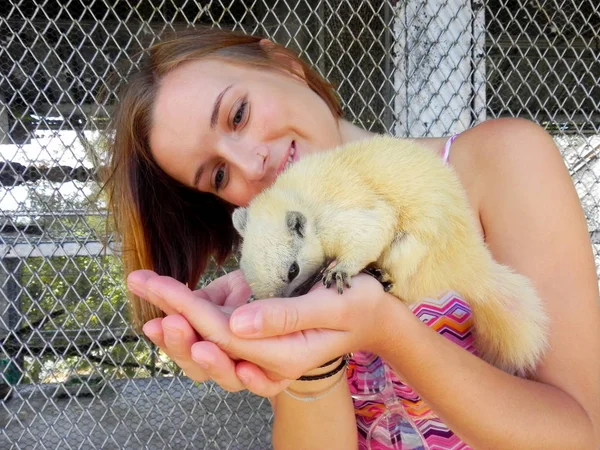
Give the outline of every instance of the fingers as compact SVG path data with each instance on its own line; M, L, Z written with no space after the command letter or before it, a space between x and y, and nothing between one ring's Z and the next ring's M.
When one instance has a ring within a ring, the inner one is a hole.
M239 270L232 274L232 276L228 278L229 284L229 290L230 294L225 301L225 305L238 306L247 303L250 296L251 296L252 292L242 272Z
M176 361L187 361L191 359L190 347L200 339L184 317L177 315L170 315L162 319L162 326L164 338L164 345L168 352L169 357Z
M235 355L230 340L236 340L229 330L228 316L222 312L220 307L191 291L184 285L169 277L162 277L150 271L138 271L127 279L129 288L136 294L157 306L167 313L167 317L152 320L146 323L143 328L146 335L180 367L189 378L199 382L213 380L224 389L232 392L247 389L259 395L275 395L285 387L286 380L278 380L276 375L269 377L257 366L251 363L241 363L242 375L246 374L247 387L240 379L236 371L236 362L228 355ZM258 359L263 359L264 354L260 350L248 352ZM209 293L219 296L219 284ZM238 346L251 348L254 341L248 341L246 346ZM278 352L274 342L270 342L274 352ZM201 335L205 340L201 340L197 333Z
M244 361L238 362L237 365L230 359L213 343L206 341L196 343L192 347L192 354L195 361L202 366L210 378L224 389L231 392L235 392L243 390L248 390L257 395L265 397L272 397L278 394L290 384L291 380L287 380L273 381L266 375L264 371L252 363Z
M236 336L247 338L260 338L285 335L310 329L325 329L346 331L359 324L363 319L371 317L377 306L383 292L382 285L369 275L356 275L352 281L352 288L344 290L340 295L335 288L329 289L321 285L317 285L307 294L297 297L283 299L279 298L264 299L241 306L232 312L230 319L230 328Z
M131 273L128 279L129 289L137 295L144 298L148 301L164 311L168 315L175 315L180 314L187 318L191 325L204 339L213 341L217 343L231 335L229 331L228 318L216 305L194 293L183 284L172 278L157 275L150 271L139 271Z
M218 305L223 305L228 295L229 291L228 287L230 282L229 278L236 275L232 272L212 280L209 284L198 290L194 290L194 294L206 298L212 302Z
M165 350L164 338L163 334L162 325L162 318L157 318L151 320L147 322L143 325L142 329L144 333L148 338L152 342L163 351Z
M281 299L273 298L256 301L238 308L232 313L230 320L230 327L234 334L246 338L268 337L282 335L313 328L329 328L343 322L343 317L347 314L348 305L336 291L324 289L318 289L300 297Z
M168 277L162 277L148 271L129 278L130 289L170 315L183 317L162 320L173 327L164 326L162 336L157 332L157 343L185 372L190 378L199 380L211 378L228 390L238 390L244 387L236 374L233 360L242 359L254 363L260 368L285 379L295 378L314 366L315 361L324 362L343 351L349 342L345 333L317 329L330 326L324 316L336 317L345 308L338 305L348 303L345 295L341 296L334 290L323 290L320 295L309 294L300 298L270 301L263 305L274 305L274 308L265 308L264 323L268 325L266 335L289 334L283 339L278 336L260 340L252 339L240 339L231 332L229 316L221 311L221 307L195 294L180 282ZM280 382L276 377L258 375L254 378L256 385L252 385L258 392L276 388L271 382ZM203 338L197 343L198 337L191 338L192 328ZM184 330L185 334L171 333L172 328ZM300 332L287 331L304 328L318 328ZM233 314L243 308L249 308L252 304L239 307ZM185 324L176 323L180 318ZM330 331L326 335L321 331Z
M215 304L230 306L238 306L245 303L250 295L250 289L241 271L236 270L214 280L202 289L195 292L205 297Z
M203 369L191 359L190 348L193 343L198 341L196 334L183 317L179 316L169 316L165 318L159 318L148 321L143 327L144 334L173 361L182 369L187 376L195 381L200 382L206 381L209 377Z
M179 312L171 306L168 302L164 302L162 298L154 296L152 300L148 296L152 294L148 289L149 281L163 278L167 280L167 277L161 277L154 272L149 270L138 270L130 273L127 278L127 283L128 289L136 295L144 299L149 301L159 308L167 314L176 314ZM187 287L173 279L169 279L176 283L180 284L185 290Z
M267 377L263 371L254 364L245 361L237 364L236 371L239 379L243 381L244 387L251 392L260 396L269 398L274 397L285 389L291 382L291 380L274 381Z
M192 345L191 350L191 356L196 364L204 370L208 377L214 381L224 389L231 392L235 392L246 389L236 373L235 362L230 359L218 346L211 342L207 341L201 341Z
M144 325L144 331L151 340L174 362L182 369L186 376L195 381L202 382L212 379L224 389L234 393L245 388L236 374L234 362L213 343L199 340L194 330L182 316L173 315L164 318L151 320Z

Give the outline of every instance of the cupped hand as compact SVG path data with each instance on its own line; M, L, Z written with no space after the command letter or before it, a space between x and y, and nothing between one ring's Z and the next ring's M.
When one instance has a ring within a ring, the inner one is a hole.
M277 298L261 300L236 307L230 317L200 291L194 293L174 279L147 272L139 281L137 294L151 302L169 314L177 314L186 318L190 325L205 341L193 342L189 351L194 359L198 353L203 354L211 344L211 352L220 349L219 355L229 357L232 365L227 367L226 373L232 375L235 369L235 376L245 388L255 392L255 389L280 391L292 380L312 369L340 355L359 350L374 351L382 340L382 319L385 315L384 303L389 300L379 283L369 275L360 274L352 279L352 288L347 288L341 296L336 289L319 285L306 295L293 298Z
M173 361L177 364L190 379L199 382L213 380L224 389L233 392L247 389L258 395L271 396L285 388L286 382L269 380L262 370L252 364L246 364L241 374L249 373L250 381L245 385L236 372L235 362L217 345L198 334L185 317L164 301L160 306L167 317L149 320L143 327L144 334ZM208 301L214 305L216 314L221 313L222 324L227 324L229 314L238 306L246 303L251 291L239 269L216 279L204 288L194 291L188 290L190 294L203 301ZM147 300L153 298L147 284L148 278L159 277L154 272L147 270L139 270L131 273L127 279L128 288L137 295ZM167 277L160 278L175 281Z

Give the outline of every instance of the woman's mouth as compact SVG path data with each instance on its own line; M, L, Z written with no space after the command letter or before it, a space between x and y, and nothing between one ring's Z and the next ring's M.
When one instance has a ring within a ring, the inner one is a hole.
M296 153L296 146L295 141L292 141L291 147L286 161L284 165L280 171L281 172L285 170L294 162L294 158Z

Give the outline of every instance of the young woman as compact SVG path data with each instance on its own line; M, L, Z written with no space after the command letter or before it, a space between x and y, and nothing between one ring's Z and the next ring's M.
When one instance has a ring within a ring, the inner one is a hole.
M376 280L364 273L354 278L352 288L339 297L336 290L318 286L301 298L269 299L244 305L250 292L239 270L228 274L200 290L192 291L212 255L221 263L239 243L230 218L233 207L246 205L255 195L270 185L284 168L309 154L372 135L344 119L333 89L295 55L267 40L216 29L203 29L182 34L150 48L139 72L133 75L122 92L114 120L108 188L111 209L121 242L136 325L195 381L213 380L228 391L247 390L270 399L274 409L273 442L275 448L396 448L597 449L600 444L600 315L597 278L585 218L567 169L551 137L536 124L520 119L490 120L451 138L416 139L453 167L465 187L483 237L497 261L509 265L534 281L551 319L550 348L531 380L502 372L478 358L472 342L469 302L451 291L411 309L387 293ZM350 355L347 365L338 355Z

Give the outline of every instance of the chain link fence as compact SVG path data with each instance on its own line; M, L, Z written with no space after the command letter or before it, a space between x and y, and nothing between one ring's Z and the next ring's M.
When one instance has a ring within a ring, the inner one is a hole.
M600 130L600 8L595 0L419 0L389 1L329 0L231 1L99 0L45 1L17 0L0 3L0 291L0 448L151 448L270 448L271 409L267 401L245 393L230 394L210 383L195 385L157 349L133 333L127 322L124 287L119 261L103 246L105 207L98 194L93 151L114 99L99 105L97 95L113 71L125 76L137 64L136 54L166 29L201 24L259 33L295 49L338 87L347 116L366 129L406 136L438 136L463 130L491 117L521 116L540 123L552 133L564 156L585 209L597 259L600 251L598 230ZM235 260L225 268L212 267L203 283L235 266Z

